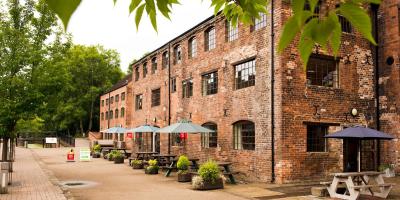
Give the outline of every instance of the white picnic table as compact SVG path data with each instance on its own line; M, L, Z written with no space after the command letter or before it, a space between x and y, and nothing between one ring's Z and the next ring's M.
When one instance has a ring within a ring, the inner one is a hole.
M322 182L321 184L326 185L329 193L330 197L335 198L351 200L356 200L361 194L365 195L369 195L384 198L386 198L390 192L394 184L389 183L385 183L382 175L385 173L381 172L368 171L366 172L351 172L337 173L333 173L333 182ZM346 189L345 194L337 193L337 190L339 185L344 185ZM371 188L379 188L379 191L373 189Z

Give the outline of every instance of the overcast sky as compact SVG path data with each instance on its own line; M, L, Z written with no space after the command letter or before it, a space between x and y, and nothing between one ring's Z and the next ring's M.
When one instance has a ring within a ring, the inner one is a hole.
M68 32L72 33L74 43L77 44L91 45L100 44L109 49L115 49L120 53L121 63L121 69L126 72L129 63L134 59L139 59L144 53L152 51L199 23L213 14L213 10L210 6L210 0L181 0L182 5L173 6L172 16L170 21L159 14L158 19L158 34L152 27L145 12L138 30L136 30L134 19L134 13L129 16L128 9L130 0L118 0L114 7L113 0L83 0L78 9L72 17L68 27Z

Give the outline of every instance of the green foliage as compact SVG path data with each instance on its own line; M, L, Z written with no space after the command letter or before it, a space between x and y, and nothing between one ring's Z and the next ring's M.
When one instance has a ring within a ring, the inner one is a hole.
M38 133L42 131L44 127L44 120L37 116L36 116L32 119L26 119L28 120L22 119L18 120L15 128L16 132L29 132Z
M135 159L131 161L131 164L134 165L141 165L144 163L142 162L144 161Z
M113 154L113 158L122 158L125 156L121 153L123 152L117 151L116 150Z
M102 147L98 144L96 145L94 145L93 150L95 152L100 152L101 148Z
M183 171L187 171L189 167L190 163L190 162L187 156L183 155L181 155L178 160L177 165L178 170Z
M64 25L64 28L67 29L67 26L70 18L73 13L77 8L81 2L81 0L46 0L46 1L49 6L54 12L58 14Z
M150 159L148 162L149 166L157 166L157 160L154 159Z
M157 160L153 159L154 160L150 159L148 162L149 165L146 169L149 171L155 171L159 170L159 167L157 163Z
M220 176L220 171L218 165L214 161L210 160L205 163L201 165L198 171L200 177L205 181L214 183Z
M387 163L379 165L378 170L378 171L382 171L381 172L387 169L393 170L395 166L392 164L388 164Z

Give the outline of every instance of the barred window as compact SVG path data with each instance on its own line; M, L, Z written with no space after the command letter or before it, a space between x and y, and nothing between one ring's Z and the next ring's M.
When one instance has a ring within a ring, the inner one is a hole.
M182 94L183 98L191 98L189 97L193 96L193 80L191 79L187 80L182 82Z
M143 95L141 94L137 94L139 95L136 95L135 105L135 109L137 110L141 110L142 109L142 105Z
M104 100L102 100L101 102L102 108L104 105Z
M189 58L193 58L196 57L197 53L197 42L195 37L193 37L189 39L188 52L188 54Z
M113 110L109 111L109 119L113 119L113 111L111 111Z
M138 81L139 79L140 74L139 71L139 66L136 66L135 71L135 81Z
M326 152L327 150L327 139L323 137L328 134L329 125L320 124L316 124L318 125L307 125L307 152Z
M206 133L202 133L201 136L201 146L204 148L210 148L217 147L217 139L218 141L217 132L217 124L213 123L206 123L202 125L202 126L211 130L215 131L216 132Z
M256 69L255 70L256 63L255 59L236 65L235 68L235 87L236 89L240 89L248 87L253 86L255 85L255 81Z
M121 101L124 101L125 99L125 92L121 93Z
M342 32L349 33L353 33L353 29L351 24L346 18L341 15L338 15L338 18L341 25Z
M176 78L172 78L171 81L171 93L177 92L176 91Z
M329 87L338 87L338 71L337 69L338 65L338 61L333 58L334 57L327 56L322 57L314 55L312 55L309 60L307 66L307 84L310 85L315 85Z
M119 102L119 95L116 95L115 98L115 102Z
M238 39L238 27L237 23L234 27L230 21L226 21L226 40L229 41L233 41L237 39Z
M176 45L174 48L174 65L177 64L181 63L182 58L181 55L182 57L181 52L181 47L180 45Z
M203 96L214 94L216 94L218 91L218 73L217 71L202 75L202 92Z
M104 113L102 111L101 116L101 120L104 120Z
M119 118L118 117L119 112L117 108L115 111L115 118Z
M205 33L205 51L208 51L214 49L216 46L216 41L215 28L213 27L211 27L207 29Z
M162 67L164 70L167 66L168 68L168 61L169 63L168 58L169 60L168 56L168 52L167 51L163 53L162 56Z
M233 124L233 135L234 149L241 150L255 150L255 126L253 122L249 121L240 121Z
M151 67L152 65L151 70L152 74L154 74L157 70L157 59L155 56L152 60L152 64Z
M125 108L123 107L122 107L120 112L120 116L121 118L124 117L125 112Z
M143 65L143 78L145 78L146 77L148 72L147 67L147 63L146 61Z
M266 27L267 23L267 15L264 13L260 13L259 16L259 18L254 18L253 24L254 24L251 29L254 31L258 30L264 27Z
M157 106L161 105L160 104L160 88L157 89L153 90L152 89L151 98L151 105L152 107Z

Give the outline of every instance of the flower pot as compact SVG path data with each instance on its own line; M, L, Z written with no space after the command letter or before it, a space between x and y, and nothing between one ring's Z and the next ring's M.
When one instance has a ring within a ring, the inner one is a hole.
M224 188L224 186L222 178L219 178L213 182L205 181L204 180L199 184L193 184L193 189L198 190L209 190L220 189Z
M114 161L114 158L110 156L108 156L108 161Z
M120 164L124 163L124 157L118 157L114 158L114 164Z
M97 152L95 152L94 154L93 152L92 158L100 158L101 156L101 154Z
M178 182L190 182L192 179L192 174L190 173L178 173Z
M145 174L151 174L149 175L158 174L158 168L153 167L149 167L145 169Z
M143 164L137 164L133 163L132 166L133 169L143 169Z

